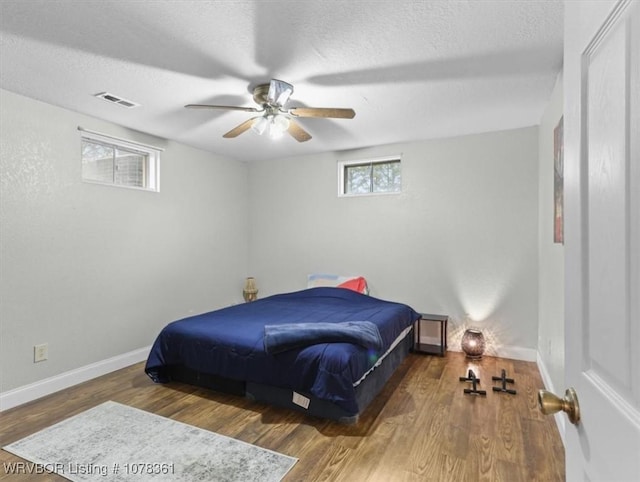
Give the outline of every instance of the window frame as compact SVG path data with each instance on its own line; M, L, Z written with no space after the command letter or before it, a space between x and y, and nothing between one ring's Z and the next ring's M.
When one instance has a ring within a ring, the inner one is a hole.
M350 197L373 196L396 195L402 193L402 170L401 168L400 181L400 186L399 190L395 191L376 192L372 191L361 193L350 193L346 192L346 172L349 167L358 166L372 166L376 164L385 164L394 162L398 162L402 166L402 155L394 155L375 158L367 158L355 160L346 160L338 161L338 197Z
M92 131L78 127L81 132L80 139L80 151L81 173L82 182L87 183L150 192L160 192L160 155L163 149L129 140L123 139ZM82 144L84 141L124 151L147 156L147 165L144 171L145 187L103 181L85 178L84 174L83 161Z

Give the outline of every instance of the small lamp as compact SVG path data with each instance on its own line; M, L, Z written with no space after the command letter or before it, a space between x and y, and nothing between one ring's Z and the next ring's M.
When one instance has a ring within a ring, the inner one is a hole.
M485 340L481 331L477 329L472 329L470 328L465 331L461 341L461 348L468 358L475 359L481 359L485 349Z
M252 277L246 277L245 283L243 291L243 295L245 302L251 302L257 299L258 290L255 283L255 279Z

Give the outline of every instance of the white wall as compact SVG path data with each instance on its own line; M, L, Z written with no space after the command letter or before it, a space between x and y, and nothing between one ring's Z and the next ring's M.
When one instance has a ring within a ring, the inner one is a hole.
M0 90L0 181L0 393L150 345L161 328L167 323L181 317L218 308L241 299L242 280L247 274L248 231L247 164L220 158L208 153L151 137L118 126ZM165 148L161 162L161 192L154 193L81 183L79 126ZM33 345L49 343L49 361L33 364Z
M261 296L304 288L308 272L366 275L374 296L406 302L420 311L450 315L450 346L455 349L466 325L481 326L490 342L489 353L528 359L546 336L538 327L539 313L550 305L537 299L546 284L538 276L538 207L538 177L542 175L543 139L537 127L302 157L246 165L0 90L0 237L0 398L3 393L150 345L161 328L169 321L239 301L243 277L256 275ZM161 193L152 193L81 183L78 126L166 148L161 163ZM337 161L396 155L403 155L403 192L396 195L338 198ZM33 344L49 343L49 361L33 364Z
M462 329L468 324L482 327L489 340L492 353L535 360L538 332L538 128L530 128L446 139L377 147L345 153L331 153L252 164L249 169L251 214L250 265L262 295L305 288L307 274L313 272L365 275L373 295L381 298L406 302L419 311L448 314L451 318L449 342L457 348ZM337 196L337 160L386 156L402 153L403 193L395 195L343 198Z
M554 244L553 239L554 207L554 130L562 116L563 99L562 76L560 73L539 127L539 228L539 323L538 342L541 370L545 372L547 388L558 393L564 390L564 249L563 244Z

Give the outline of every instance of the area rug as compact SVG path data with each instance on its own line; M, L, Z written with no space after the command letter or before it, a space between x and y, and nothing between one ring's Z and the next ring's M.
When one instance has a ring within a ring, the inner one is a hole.
M293 466L297 459L138 409L110 401L104 403L2 448L30 462L8 468L24 473L56 473L72 481L145 481L149 480L190 481L280 481Z

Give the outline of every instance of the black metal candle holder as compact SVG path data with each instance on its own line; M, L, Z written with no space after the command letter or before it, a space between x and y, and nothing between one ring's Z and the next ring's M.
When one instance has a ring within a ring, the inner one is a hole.
M459 381L472 382L472 388L465 388L464 391L465 394L478 395L486 395L486 391L477 389L477 387L480 383L480 379L476 377L475 373L470 369L469 369L467 377L459 377Z
M501 387L495 387L497 386L492 387L493 391L500 392L508 393L514 395L517 393L515 389L508 389L506 386L507 383L515 383L514 379L506 377L506 373L505 369L501 369L501 376L498 377L493 375L492 380L495 381L501 381Z

